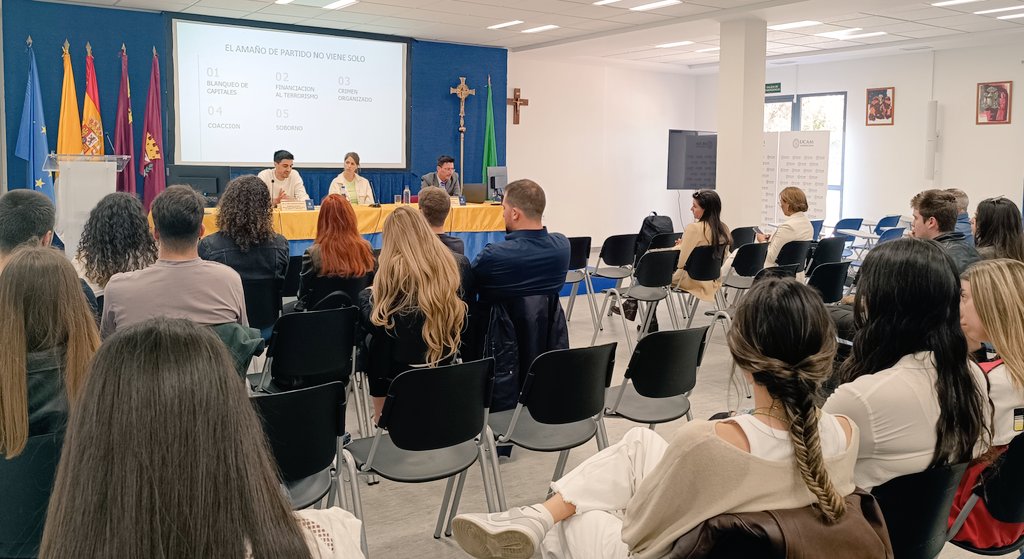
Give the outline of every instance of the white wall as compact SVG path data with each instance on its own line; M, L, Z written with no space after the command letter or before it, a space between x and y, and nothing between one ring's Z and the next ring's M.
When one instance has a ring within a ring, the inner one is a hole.
M847 91L847 115L844 216L876 218L889 213L910 214L909 201L914 194L926 188L957 186L967 191L973 204L989 196L1006 195L1021 206L1024 175L1024 133L1021 128L1023 115L1012 114L1012 125L975 125L974 105L977 81L1010 81L1024 87L1024 46L1011 46L952 50L835 62L786 66L769 66L765 82L781 82L784 94ZM870 127L864 125L866 88L895 86L895 125ZM698 104L697 127L714 131L717 100L717 76L698 77L695 92ZM938 129L940 135L934 180L925 180L925 135L927 102L933 98L939 103ZM1024 112L1024 104L1018 94L1012 110ZM728 207L724 217L728 222Z
M509 98L513 88L521 88L523 97L529 99L529 106L522 108L521 125L513 125L510 117L507 132L507 162L510 180L530 177L544 188L547 198L545 222L549 229L571 236L592 236L595 250L607 235L638 232L643 217L653 210L672 217L678 231L693 218L689 215L690 198L666 189L668 129L694 129L695 79L689 76L539 59L522 54L509 53ZM681 222L677 202L681 204L685 221Z

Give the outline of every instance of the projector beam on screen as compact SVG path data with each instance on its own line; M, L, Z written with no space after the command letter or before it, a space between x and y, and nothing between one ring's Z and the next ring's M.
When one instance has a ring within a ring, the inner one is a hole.
M181 20L173 21L174 57L175 163L185 165L269 166L274 151L285 148L295 154L297 167L339 168L345 152L359 152L363 168L407 168L406 83L407 43L365 39L333 35L273 30Z

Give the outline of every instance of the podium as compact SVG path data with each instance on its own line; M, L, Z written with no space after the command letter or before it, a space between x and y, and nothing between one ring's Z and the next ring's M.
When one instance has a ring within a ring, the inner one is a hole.
M42 170L59 173L54 182L56 213L56 223L54 231L64 244L66 257L73 259L86 222L90 212L105 195L115 192L117 173L123 171L132 158L126 155L75 155L50 153L43 165Z

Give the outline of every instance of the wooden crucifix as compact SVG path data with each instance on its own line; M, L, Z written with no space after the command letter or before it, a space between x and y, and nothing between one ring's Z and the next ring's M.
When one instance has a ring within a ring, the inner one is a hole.
M516 125L520 124L520 110L521 106L528 106L529 100L521 97L521 88L514 88L513 93L513 97L507 99L507 105L512 106L513 108L513 124Z
M460 131L460 142L459 173L460 177L464 177L463 169L464 155L464 139L466 130L464 118L465 116L465 101L471 95L475 95L475 89L470 89L466 83L466 77L460 77L460 83L455 87L450 87L450 93L457 95L460 101L460 110L459 114L460 118L459 133Z

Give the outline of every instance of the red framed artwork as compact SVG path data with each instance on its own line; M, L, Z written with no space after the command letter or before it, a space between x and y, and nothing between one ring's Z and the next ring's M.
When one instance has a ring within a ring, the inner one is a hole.
M868 126L885 126L894 124L895 96L895 87L878 87L867 89L866 100L866 111L865 124Z
M1001 82L983 82L977 84L976 111L976 124L1011 124L1012 92L1012 81L1003 81Z

